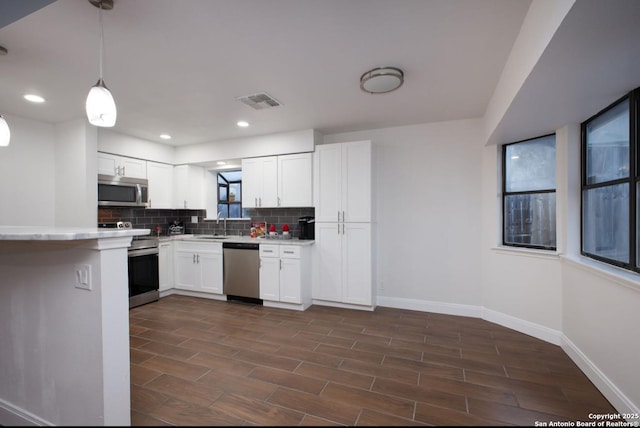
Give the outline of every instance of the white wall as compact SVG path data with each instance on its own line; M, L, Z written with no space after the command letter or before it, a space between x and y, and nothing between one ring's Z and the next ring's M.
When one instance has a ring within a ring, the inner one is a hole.
M293 153L310 152L314 150L316 140L320 138L319 134L313 129L304 130L220 141L176 147L175 164L194 163L208 163L219 160L235 159Z
M47 124L15 116L5 115L11 131L11 141L9 147L0 147L0 206L0 225L30 225L53 226L55 222L54 208L55 190L55 148L54 125Z
M170 145L158 143L118 133L101 127L98 131L98 141L97 150L103 152L121 155L141 159L170 164L174 164L176 148Z
M89 125L85 118L55 125L55 209L55 226L95 227L97 220L97 155L97 128L91 125Z
M480 142L482 128L479 120L456 121L329 135L325 135L324 143L372 140L375 161L373 175L376 203L374 216L377 220L373 232L377 242L378 305L478 316L481 299L479 250L481 229L480 216L481 147Z

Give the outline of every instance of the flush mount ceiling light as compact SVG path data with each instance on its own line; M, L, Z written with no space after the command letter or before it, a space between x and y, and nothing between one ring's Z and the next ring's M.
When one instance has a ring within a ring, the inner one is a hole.
M373 94L387 93L397 89L404 83L404 72L398 68L392 67L378 67L364 73L360 79L360 88L364 91Z
M117 113L115 102L112 95L106 86L103 79L103 39L102 10L111 10L113 7L113 0L88 0L91 4L99 9L99 26L100 34L99 57L99 78L97 83L90 90L86 100L86 111L88 120L92 125L102 127L112 127L115 125Z
M24 97L25 100L35 103L42 103L46 100L42 97L34 94L25 94Z
M8 124L2 115L0 115L0 147L5 147L9 145L10 141L10 130Z

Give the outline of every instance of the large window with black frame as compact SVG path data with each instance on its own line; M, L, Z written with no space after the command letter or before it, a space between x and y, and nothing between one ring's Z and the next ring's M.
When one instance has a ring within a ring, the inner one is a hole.
M630 270L639 271L640 266L638 246L640 241L637 234L638 224L639 183L638 166L638 101L640 97L640 88L637 88L581 124L582 152L582 238L581 251L583 255Z
M550 250L556 250L556 143L555 134L552 134L504 145L502 149L503 171L502 177L503 235L502 245Z
M247 213L242 207L242 171L237 170L235 171L230 171L218 172L217 177L217 189L218 211L220 214L220 218L243 218Z

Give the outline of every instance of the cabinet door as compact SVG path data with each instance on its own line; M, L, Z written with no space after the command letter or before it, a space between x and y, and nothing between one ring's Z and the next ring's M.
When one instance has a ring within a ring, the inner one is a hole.
M368 305L372 304L373 285L372 280L372 260L371 237L371 223L343 223L344 229L342 245L343 279L343 287L342 294L343 302L353 304Z
M262 158L262 190L259 196L259 207L279 207L278 194L278 161L276 156Z
M176 289L197 290L200 288L201 280L201 274L200 269L196 263L196 253L188 249L183 249L177 244L174 255L175 259L174 268L175 268L174 277L174 285Z
M299 259L295 259L281 258L280 261L281 265L280 276L280 301L290 303L301 303L301 264Z
M338 216L342 211L341 199L342 167L342 153L341 144L330 144L328 145L320 145L316 147L313 172L314 176L314 188L313 193L314 197L316 222L333 221L341 221Z
M312 249L315 253L313 271L314 279L312 285L312 298L316 299L340 302L342 298L342 239L341 230L342 223L331 223L315 222L315 241Z
M170 209L174 207L173 198L173 165L154 162L149 161L147 164L147 177L149 184L149 201L148 208L161 209Z
M342 172L343 181L341 194L342 198L341 204L342 206L342 221L357 222L371 222L371 144L368 140L363 142L343 143Z
M313 206L312 189L312 153L304 153L300 154L278 156L278 201L280 207L308 207Z
M205 209L204 196L204 168L193 165L179 165L174 168L173 180L174 198L174 208L179 209Z
M221 243L216 245L220 245L220 251L205 251L198 252L197 261L202 273L202 278L201 291L210 293L221 294L223 293L223 260Z
M118 167L120 166L118 156L98 152L98 174L115 176L119 175Z
M121 160L120 160L122 168L123 176L135 178L147 179L146 161L138 159L126 157L121 157Z
M164 291L173 288L173 250L171 242L159 243L159 291Z
M259 276L260 286L260 298L264 300L275 301L280 301L280 286L279 282L280 268L280 259L277 257L260 257L260 264Z
M242 159L242 204L244 208L255 208L259 206L258 201L262 188L262 162L257 158L251 158L247 159Z

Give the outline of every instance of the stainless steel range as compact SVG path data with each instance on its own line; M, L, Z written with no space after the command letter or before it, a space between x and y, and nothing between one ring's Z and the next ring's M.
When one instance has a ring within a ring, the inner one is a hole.
M159 300L159 281L158 258L159 252L158 239L147 236L136 237L132 238L132 243L128 250L128 268L129 308L131 308L155 301ZM116 222L114 223L99 223L98 227L110 228L131 229L132 225L128 222Z

